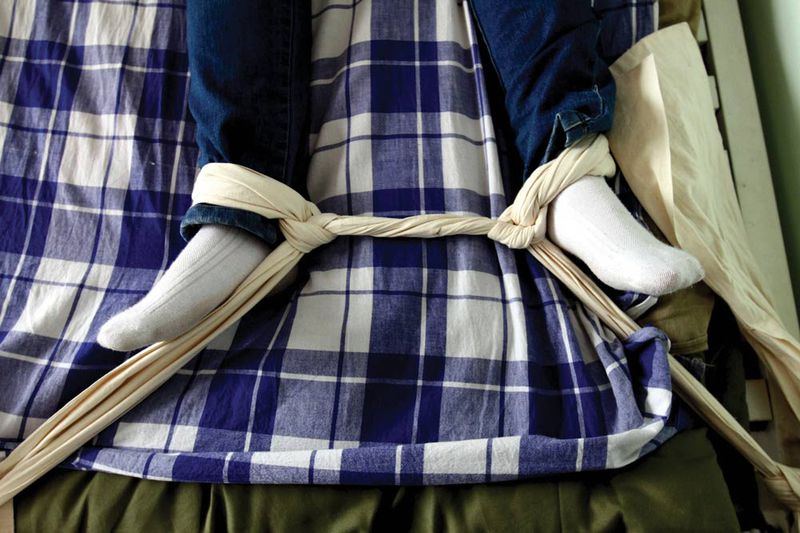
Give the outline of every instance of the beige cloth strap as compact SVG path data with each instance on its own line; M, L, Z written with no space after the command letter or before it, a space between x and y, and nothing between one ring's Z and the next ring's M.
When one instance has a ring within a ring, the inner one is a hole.
M639 327L554 245L544 238L547 203L568 185L586 174L610 175L614 168L604 136L589 137L566 150L555 160L537 169L512 203L497 220L477 216L427 215L397 219L321 213L317 207L283 184L243 167L227 164L209 164L200 171L193 195L194 201L246 209L278 221L286 239L251 274L222 305L204 318L192 331L170 341L157 343L139 352L86 389L30 434L0 465L0 505L62 461L157 388L206 345L273 290L307 252L342 235L431 238L449 235L485 235L510 247L527 249L620 337L628 337ZM753 464L778 498L794 511L800 510L800 472L772 460L712 395L680 364L669 356L675 391ZM622 132L616 139L629 137L637 141L650 130ZM681 113L681 107L662 109L666 103L655 97L654 103L666 114ZM649 92L632 90L625 97L634 100ZM675 44L668 40L662 46L668 55ZM630 124L630 117L621 116L618 125ZM682 69L668 75L684 76ZM634 161L642 154L627 155ZM659 82L651 76L649 84ZM635 84L648 80L636 78ZM669 142L663 135L660 143Z
M511 248L524 249L541 242L544 238L547 204L563 189L588 173L607 176L613 175L616 167L610 155L606 138L602 136L593 136L582 140L573 149L565 151L559 158L537 169L518 194L517 199L496 220L480 216L447 214L419 215L400 219L368 216L352 216L321 213L317 207L284 184L241 166L223 163L212 163L204 166L196 180L192 196L194 203L208 203L235 208L243 208L271 219L277 219L289 245L299 252L306 253L341 236L401 237L430 238L458 235L485 235Z

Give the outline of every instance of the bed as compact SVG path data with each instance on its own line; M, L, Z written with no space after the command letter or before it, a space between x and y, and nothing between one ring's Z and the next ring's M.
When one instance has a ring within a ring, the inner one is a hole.
M508 526L540 517L546 529L615 529L621 527L652 529L659 525L651 520L665 514L679 497L687 503L675 522L709 530L734 528L735 515L715 455L702 429L676 436L650 457L622 472L598 474L579 478L480 486L379 489L312 487L250 487L141 481L100 473L56 471L17 499L18 528L44 529L60 522L68 530L91 519L94 529L143 527L143 508L154 518L171 517L171 529L213 529L270 520L275 529L290 528L302 520L310 529L369 529L407 517L409 528L462 527L473 529L499 522L499 515L509 520ZM25 31L36 27L36 17L9 14L0 20L26 20L30 26L10 24L10 34L30 40L27 55L13 50L23 44L15 38L5 40L6 75L28 76L30 92L4 96L3 101L27 104L19 107L6 106L4 149L13 150L20 146L35 146L39 149L4 156L5 174L14 176L53 172L37 150L78 158L68 162L78 168L91 168L91 157L98 153L109 154L110 165L131 165L143 179L171 185L156 197L177 214L188 206L196 156L184 99L188 78L181 48L181 4L160 4L132 9L126 26L119 20L111 28L131 28L128 38L138 44L125 49L127 67L91 68L86 76L73 72L84 58L68 54L94 50L90 47L58 48L41 36L27 37ZM116 258L137 273L142 292L178 251L177 217L168 216L163 222L152 215L162 208L144 195L101 198L102 216L118 216L139 229L124 246L139 250L156 241L160 243L145 255ZM6 192L4 198L17 198L35 186L43 204L10 202L22 221L37 215L52 226L54 217L70 217L64 242L77 237L91 239L96 199L86 196L98 191L79 187L48 190L47 182L3 180L3 185L19 188ZM48 279L37 279L32 266L20 261L3 280L8 307L14 285L44 286L42 303L51 298L74 299L69 314L96 311L107 301L91 296L92 288L75 299L76 287L111 287L124 271L100 268L81 278L68 268L53 270ZM98 377L120 357L73 340L89 337L99 324L85 322L82 331L65 316L66 332L53 330L58 343L74 342L75 353L91 349L94 359L82 358L80 368L65 361L53 361L53 370ZM113 3L78 7L65 19L80 27L87 44L102 43L109 34L95 33L94 17L109 17ZM43 257L80 262L77 250L59 249L59 239L48 236L46 243L13 227L9 234L24 237L29 251L39 246ZM101 76L115 77L142 92L139 99L99 92L87 94L80 84L106 85ZM4 417L4 434L23 435L27 421ZM48 86L46 78L56 68L68 88L71 79L76 85L62 91ZM58 405L78 391L66 387L45 400ZM53 346L31 344L32 354L14 354L20 363ZM42 146L39 131L29 125L46 117L50 118ZM43 113L37 106L82 109L80 113ZM72 467L90 467L94 460L90 453L74 458ZM559 514L532 511L529 501L543 501L543 510L562 509ZM121 515L117 506L126 501L142 502ZM299 500L316 502L290 513L288 509ZM8 239L4 242L12 249L20 243ZM136 241L138 235L162 236ZM61 516L43 509L63 509ZM84 147L77 151L69 144L78 142ZM15 3L5 9L27 9ZM103 176L85 176L86 180L101 180ZM66 63L59 72L57 56ZM706 351L702 341L694 353ZM170 494L169 498L152 498L156 494ZM581 505L587 514L573 513ZM653 511L662 504L663 513Z

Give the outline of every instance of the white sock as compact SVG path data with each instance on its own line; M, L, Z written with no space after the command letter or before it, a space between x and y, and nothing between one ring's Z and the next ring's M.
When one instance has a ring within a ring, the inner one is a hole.
M636 221L614 194L603 178L594 176L586 176L562 191L550 205L548 212L548 236L556 245L580 258L602 282L611 287L622 290L630 290L646 294L659 295L675 291L693 284L702 279L704 272L699 262L690 254L661 242Z
M98 341L102 346L119 351L128 351L146 346L155 342L173 338L187 331L226 299L270 252L269 246L260 239L239 228L222 225L204 225L189 242L162 277L157 281L145 297L133 306L108 320L101 328L98 335Z

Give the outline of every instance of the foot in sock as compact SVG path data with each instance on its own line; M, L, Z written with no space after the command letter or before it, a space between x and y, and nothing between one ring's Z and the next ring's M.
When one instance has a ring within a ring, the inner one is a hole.
M262 240L238 228L221 225L203 225L160 279L155 284L146 296L132 307L113 317L102 326L98 335L98 342L105 347L121 351L128 351L146 346L155 342L173 338L187 331L226 299L269 253L270 249Z
M702 279L704 272L699 262L690 254L662 243L634 219L614 194L603 178L595 176L586 176L562 191L550 205L548 211L548 236L557 245L581 259L602 282L611 287L621 290L630 290L646 294L659 295L673 292L693 284Z

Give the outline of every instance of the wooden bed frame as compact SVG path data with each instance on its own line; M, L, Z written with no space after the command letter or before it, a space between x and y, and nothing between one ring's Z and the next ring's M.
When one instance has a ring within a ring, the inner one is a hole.
M756 257L776 307L788 331L796 337L800 337L797 309L794 299L767 153L738 4L733 0L705 0L698 36L710 76L710 84L718 112L720 127L728 154L750 246Z
M703 0L703 11L697 35L709 75L709 83L717 114L720 130L730 163L735 186L750 246L762 273L768 291L788 331L796 337L800 337L797 308L794 298L764 137L738 2L734 0ZM775 457L783 456L787 462L792 462L788 455L799 461L798 452L781 446L773 421L793 419L782 396L763 379L747 379L747 403L751 422L760 422L761 430L751 432L758 442ZM762 510L770 523L788 531L790 522L787 512L761 486L759 492ZM794 448L800 441L800 428L794 434Z

